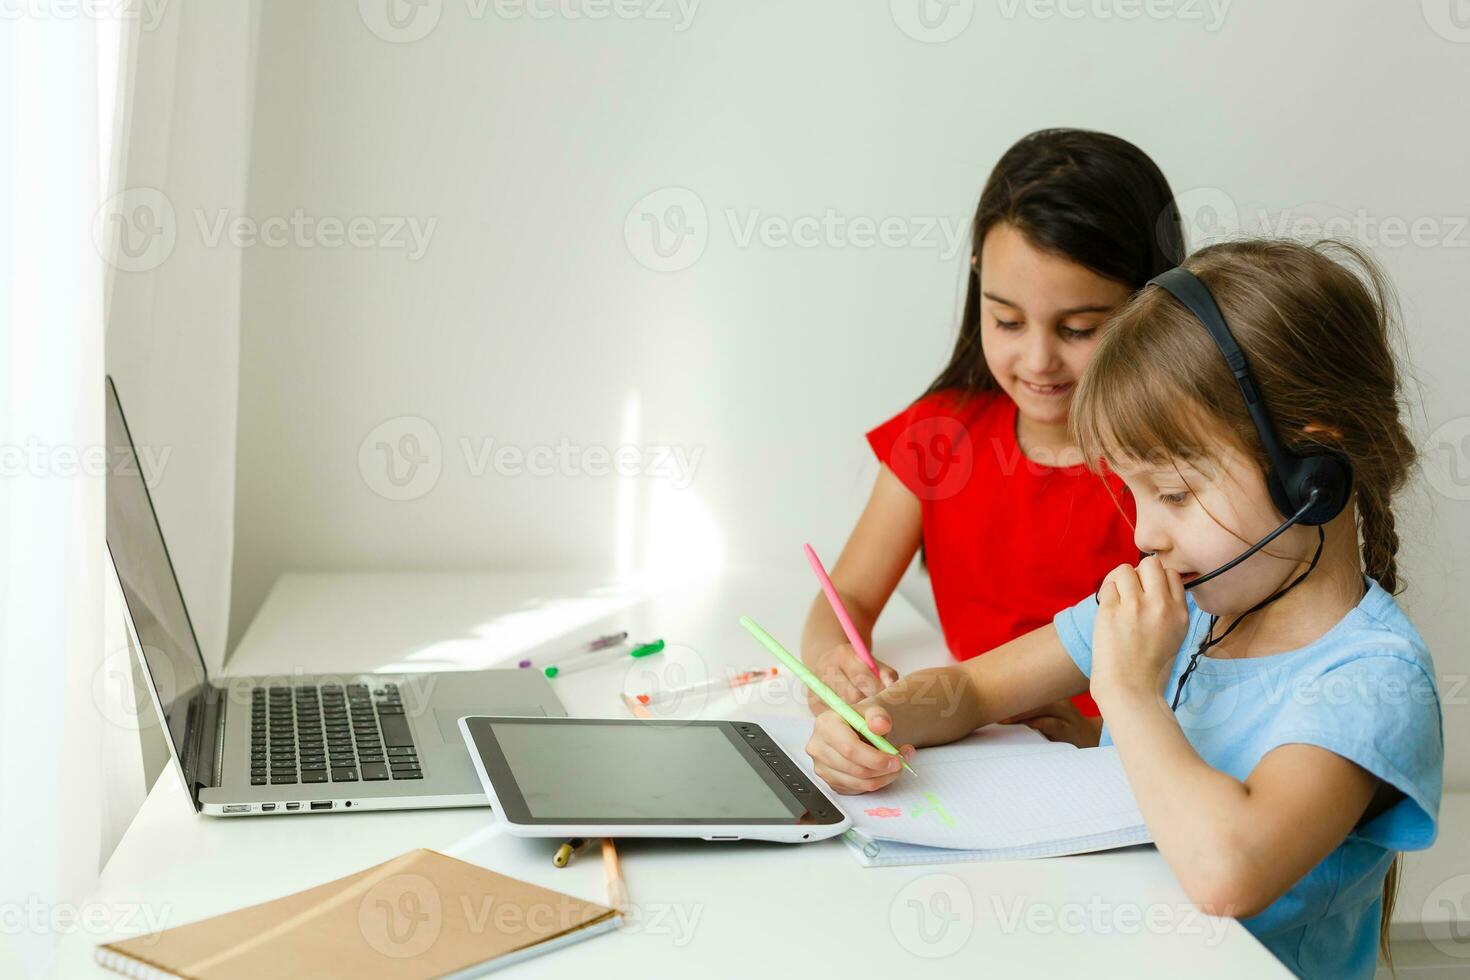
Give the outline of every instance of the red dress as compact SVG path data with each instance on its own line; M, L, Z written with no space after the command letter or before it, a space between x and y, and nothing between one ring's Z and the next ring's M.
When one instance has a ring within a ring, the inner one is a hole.
M1133 542L1134 503L1116 474L1096 475L1083 466L1052 468L1027 459L1016 438L1017 406L1003 391L969 395L955 390L931 394L866 435L874 453L921 500L923 541L939 619L951 654L964 661L1050 622L1055 613L1094 592L1108 572L1121 563L1136 564L1140 554ZM1099 714L1089 694L1072 699L1085 715Z

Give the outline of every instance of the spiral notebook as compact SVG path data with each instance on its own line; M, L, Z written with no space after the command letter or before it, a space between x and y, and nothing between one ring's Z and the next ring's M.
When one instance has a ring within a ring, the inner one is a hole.
M200 980L252 980L256 978L335 978L407 980L474 977L615 929L621 920L618 912L519 880L422 848L366 870L295 894L174 928L100 946L95 957L102 966L131 977Z
M903 772L884 789L863 795L839 797L839 802L854 824L844 838L861 865L880 866L986 860L1012 860L1082 853L1147 843L1151 840L1114 747L1084 748L1049 741L1024 725L991 725L956 743L922 749L912 763L915 773ZM783 718L759 722L811 774L811 760L802 748L810 736L810 724Z

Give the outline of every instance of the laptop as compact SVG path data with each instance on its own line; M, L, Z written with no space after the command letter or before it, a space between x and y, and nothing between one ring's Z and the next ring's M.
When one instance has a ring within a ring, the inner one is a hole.
M153 505L146 480L111 377L106 380L107 423L106 540L114 573L124 599L124 618L168 746L197 812L213 816L269 815L489 805L457 725L465 715L567 716L541 672L521 669L410 673L289 674L270 677L209 677Z

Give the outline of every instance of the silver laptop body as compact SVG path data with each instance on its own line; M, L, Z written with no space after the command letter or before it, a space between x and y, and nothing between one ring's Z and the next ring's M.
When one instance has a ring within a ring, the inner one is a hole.
M171 755L198 813L226 816L489 805L457 726L458 717L468 714L566 716L565 710L540 672L522 669L388 674L304 674L258 677L209 677L113 382L107 378L107 544L113 570L124 599L124 618Z

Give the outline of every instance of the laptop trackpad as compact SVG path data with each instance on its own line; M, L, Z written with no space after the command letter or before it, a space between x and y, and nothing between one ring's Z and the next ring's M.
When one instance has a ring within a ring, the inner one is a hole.
M435 710L435 716L442 736L448 744L463 744L464 739L458 725L459 718L468 715L493 713L494 714L547 717L545 710L540 706L523 706L490 711L467 708L453 709L443 708Z

